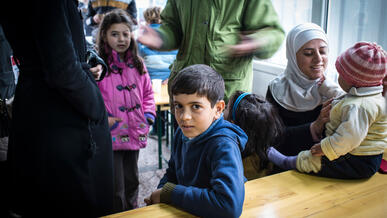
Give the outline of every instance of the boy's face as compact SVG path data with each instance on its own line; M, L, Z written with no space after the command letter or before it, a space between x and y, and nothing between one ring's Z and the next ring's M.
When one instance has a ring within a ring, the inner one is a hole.
M173 96L174 103L175 117L184 135L189 138L193 138L199 135L208 129L214 120L218 119L220 117L225 106L224 100L218 101L211 109L211 104L207 97L203 96L199 96L195 93L196 94L179 94Z

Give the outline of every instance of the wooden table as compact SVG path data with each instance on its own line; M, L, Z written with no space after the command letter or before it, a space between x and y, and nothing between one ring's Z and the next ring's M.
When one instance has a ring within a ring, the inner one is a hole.
M383 174L377 173L368 180L345 180L331 179L308 175L299 173L295 171L288 171L283 173L250 181L246 185L246 194L242 217L349 217L386 217L387 213L387 175Z
M156 218L181 217L196 217L182 210L176 208L172 206L165 204L156 204L154 205L148 206L136 209L107 216L106 218Z
M157 105L161 105L159 106L167 105L169 106L170 101L168 93L168 86L169 85L165 84L161 86L161 92L154 92L154 97L156 106Z
M282 173L250 181L245 184L246 194L243 209L242 217L349 217L387 217L387 174L383 174L377 173L369 179L357 180L345 180L331 179L304 174L294 171L288 171ZM191 217L193 216L175 207L164 204L158 204L112 215L110 217L185 217Z
M163 158L162 151L162 129L161 114L162 110L167 112L167 117L169 116L170 112L169 113L170 107L170 101L168 93L168 88L167 84L161 86L161 92L154 92L154 98L157 109L156 114L157 135L158 137L158 155L159 169L163 168L162 167L162 162ZM172 125L171 132L167 127L166 132L167 146L169 143L169 139L172 145L173 141L173 122ZM173 121L172 117L171 119L171 123ZM168 136L170 135L171 137Z

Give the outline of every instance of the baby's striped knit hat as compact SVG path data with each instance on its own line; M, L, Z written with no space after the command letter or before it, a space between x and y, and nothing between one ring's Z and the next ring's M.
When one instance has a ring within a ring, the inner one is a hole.
M387 74L387 54L380 46L375 43L365 42L358 42L352 47L348 49L337 58L335 65L338 72L347 83L352 86L357 87L366 87L377 86L381 85L384 78Z

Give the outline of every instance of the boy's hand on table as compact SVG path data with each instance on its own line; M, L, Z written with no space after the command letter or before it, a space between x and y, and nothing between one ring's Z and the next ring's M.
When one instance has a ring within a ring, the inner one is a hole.
M321 147L321 146L320 142L319 144L316 144L312 146L310 150L312 155L315 156L324 156L324 154Z
M149 196L150 197L144 199L144 202L148 205L160 203L160 196L162 188L161 190L161 188L156 190Z

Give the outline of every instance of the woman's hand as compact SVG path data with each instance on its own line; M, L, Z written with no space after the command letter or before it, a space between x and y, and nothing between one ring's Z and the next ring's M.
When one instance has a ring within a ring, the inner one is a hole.
M325 80L326 79L324 75L322 75L322 76L318 82L318 86L321 86Z
M329 99L328 101L324 102L322 108L318 117L311 125L310 128L311 133L314 141L318 141L321 140L323 131L326 123L329 122L330 118L329 119L330 111L332 107L331 102L332 104L333 99Z
M99 64L94 67L90 68L91 73L92 73L95 80L99 80L102 74L103 70L103 66L100 64Z
M319 143L314 145L313 145L310 150L312 155L315 156L323 156L325 155L322 150L321 148L321 144Z

